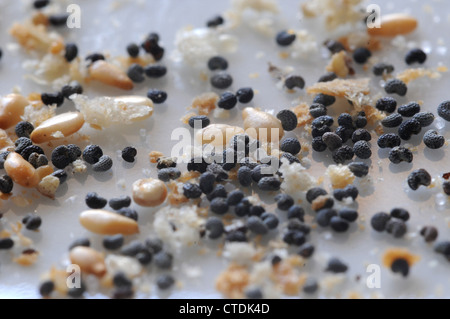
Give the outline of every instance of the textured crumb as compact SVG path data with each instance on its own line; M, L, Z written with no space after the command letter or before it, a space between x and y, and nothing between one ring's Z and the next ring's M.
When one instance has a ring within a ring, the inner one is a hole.
M239 299L244 297L244 291L245 287L249 284L249 280L250 274L246 268L237 264L232 263L229 267L218 276L216 280L216 289L224 295L225 297L235 299Z
M60 180L57 177L50 175L44 177L40 183L39 183L37 188L39 192L43 195L52 199L56 198L55 197L55 194L60 184Z
M333 72L339 77L344 78L348 76L350 72L349 64L351 63L351 59L350 58L345 51L340 51L342 52L337 53L332 56L331 60L327 66L326 65L326 70L329 72Z
M326 169L326 174L329 178L331 182L333 188L337 189L341 189L353 183L355 179L354 175L348 167L349 166L343 165L331 165Z
M298 196L299 192L304 192L311 188L317 184L317 182L314 177L311 176L302 165L298 163L294 163L290 164L286 159L282 159L283 164L279 170L282 174L284 179L280 187L288 194L294 196Z
M219 97L216 93L210 92L208 92L196 97L192 102L190 107L187 109L196 109L199 114L202 115L207 115L216 108L216 103L219 99Z
M407 69L396 76L396 78L402 81L407 84L419 78L423 77L427 77L431 79L437 79L441 78L442 74L441 73L447 72L447 68L445 67L440 67L435 70L425 69L426 68Z

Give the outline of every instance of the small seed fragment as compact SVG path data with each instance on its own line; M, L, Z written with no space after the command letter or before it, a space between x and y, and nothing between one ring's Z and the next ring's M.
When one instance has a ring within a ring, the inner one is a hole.
M113 86L125 90L130 90L134 87L133 83L127 75L118 67L103 60L98 60L90 65L89 69L89 73L91 78L107 85Z
M64 138L69 136L79 131L85 122L83 114L79 112L68 112L53 117L43 122L31 133L30 137L33 143L39 144L47 142L58 139L62 137Z
M137 222L130 218L114 213L104 210L88 210L81 213L79 218L81 223L83 227L94 233L105 235L113 235L117 234L130 235L135 234L139 232L139 228Z
M161 205L165 201L167 194L167 188L163 181L156 179L148 178L150 179L141 179L134 182L132 187L133 199L138 205L148 207L153 207Z

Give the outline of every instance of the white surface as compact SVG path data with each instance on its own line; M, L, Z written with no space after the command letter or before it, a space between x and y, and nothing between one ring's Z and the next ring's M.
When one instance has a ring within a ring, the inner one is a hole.
M43 224L38 233L24 231L34 242L41 255L35 265L25 268L10 262L10 252L0 252L0 298L38 298L39 276L49 270L52 265L61 265L67 258L67 248L73 240L82 236L89 236L94 247L101 249L101 237L91 234L82 228L78 221L78 214L85 209L84 196L89 191L95 191L108 198L117 195L130 194L132 181L143 177L142 168L151 169L151 176L156 176L156 169L150 166L147 155L149 151L158 150L168 155L176 141L170 141L170 131L181 126L179 121L193 97L210 89L208 83L200 81L198 74L175 65L170 59L176 30L186 26L202 27L208 18L220 13L228 7L228 1L191 0L187 1L124 1L119 10L110 10L112 1L75 1L82 7L82 29L63 31L68 40L77 42L82 56L90 52L108 51L113 55L124 55L128 42L138 42L151 30L160 33L166 56L162 62L169 67L169 74L162 80L149 80L137 86L133 94L144 95L149 87L166 89L170 97L164 105L156 105L153 118L121 130L113 127L100 132L85 127L82 132L91 136L91 142L102 145L104 152L116 159L111 173L93 174L72 178L60 188L54 201L49 199L33 200L31 207L19 208L10 203L5 203L2 210L5 214L1 222L5 229L10 222L19 220L28 212L35 211L42 216ZM413 164L390 165L386 151L375 151L370 162L374 187L366 191L362 187L357 207L366 230L360 231L355 224L345 235L332 234L329 229L313 231L309 241L316 246L317 255L304 268L319 279L323 276L324 263L329 256L337 256L348 263L347 284L340 290L344 294L354 289L369 297L373 292L386 297L430 297L441 291L446 298L450 296L450 264L441 256L434 253L417 233L422 225L435 225L440 231L439 240L450 239L447 221L450 206L436 207L435 196L441 189L422 189L414 194L405 188L405 181L411 169L426 168L434 178L449 170L449 147L434 151L424 150L423 142L418 147ZM275 110L289 107L296 97L308 102L312 100L303 91L292 95L278 90L267 72L267 61L283 67L290 65L305 78L307 85L313 84L324 71L325 60L318 53L303 60L281 60L278 56L279 49L272 38L267 38L244 27L233 32L239 36L239 51L235 54L227 55L234 80L232 91L244 86L250 86L259 91L252 105ZM410 12L419 19L419 30L406 38L431 49L425 66L434 68L441 62L450 67L450 60L443 47L450 45L448 30L450 26L449 5L448 1L427 1L433 12L423 11L424 1L377 1L383 12ZM176 258L175 277L183 283L183 288L173 290L170 294L160 295L154 286L147 298L221 298L214 287L215 278L227 263L213 254L198 256L199 247L192 247ZM49 90L24 80L21 64L26 57L25 53L14 53L6 51L6 44L13 41L6 32L13 21L22 19L30 14L30 8L17 1L0 0L0 42L4 52L0 65L0 94L8 94L15 85L20 85L24 94ZM381 289L365 289L366 264L380 264L383 251L392 245L410 248L423 259L411 269L411 274L406 280L382 267ZM410 239L393 240L387 233L377 234L370 229L369 222L371 215L379 211L388 211L395 206L401 206L410 210L412 217L408 223ZM449 99L448 90L450 83L448 75L439 80L419 80L410 85L407 98L398 98L399 104L416 100L424 100L424 108L436 114L437 105L445 99ZM282 10L278 23L281 28L306 28L318 37L318 44L329 37L316 22L298 20L299 1L283 0L281 4ZM380 59L393 62L398 72L407 67L402 61L407 50L396 51L389 49L375 53ZM128 145L138 146L137 164L124 164L116 158L116 151ZM307 157L312 160L311 174L319 178L331 160L310 152ZM153 210L135 207L140 214L141 239L150 234ZM124 94L98 85L86 89L88 96ZM186 278L183 274L184 265L200 267L203 275L197 279ZM229 122L242 124L239 111L234 109ZM448 140L450 126L447 122L441 131ZM126 191L117 187L116 182L122 179L126 181ZM68 111L74 107L67 102L59 111ZM409 142L417 146L421 140L418 136ZM146 138L142 139L139 133L141 129L147 130ZM151 286L156 269L149 270ZM259 73L259 78L249 78L249 73ZM90 297L102 297L92 289ZM354 280L357 275L362 276L359 284ZM265 52L261 58L255 58L259 52ZM21 191L16 186L15 195Z

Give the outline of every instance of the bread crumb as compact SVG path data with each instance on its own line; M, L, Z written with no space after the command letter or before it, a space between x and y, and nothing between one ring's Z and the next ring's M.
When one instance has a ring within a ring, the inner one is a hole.
M326 174L330 179L333 188L336 189L342 189L349 185L353 183L355 179L355 176L348 167L348 166L339 164L341 165L331 165L327 168L326 173Z
M250 274L245 267L234 263L231 263L229 267L218 276L216 280L216 289L220 292L227 298L236 299L240 299L244 297L244 290L249 283Z
M23 251L18 257L13 258L13 262L14 262L22 266L29 266L33 265L37 261L39 253L36 250L32 249L31 249Z
M320 82L313 85L307 88L307 93L311 94L315 94L322 93L328 95L339 97L343 97L349 99L353 99L355 95L361 94L366 95L370 93L369 83L371 79L367 78L363 78L361 79L336 79L332 81L328 82Z
M194 98L192 102L190 107L188 107L188 110L193 109L197 109L198 113L201 115L207 115L213 110L216 108L216 103L219 99L219 97L216 93L212 92L208 92Z
M350 71L349 64L351 63L351 59L350 58L345 51L340 51L342 52L336 53L334 54L331 59L329 63L326 67L327 72L334 72L338 77L343 78L347 77L349 75Z
M406 84L408 84L412 81L422 77L427 77L431 79L438 79L442 76L441 73L447 72L447 68L445 67L438 67L436 70L426 69L425 68L407 69L396 76L396 78L402 81Z
M163 157L165 155L161 152L157 151L151 151L149 154L149 158L151 163L155 164L157 163L159 158Z
M306 103L302 103L291 109L296 114L298 121L298 127L302 127L306 125L306 124L310 124L313 120L313 118L310 114L309 107Z
M56 198L55 197L55 194L60 184L60 180L56 177L51 175L48 175L43 178L39 184L38 183L37 189L41 194L52 199Z

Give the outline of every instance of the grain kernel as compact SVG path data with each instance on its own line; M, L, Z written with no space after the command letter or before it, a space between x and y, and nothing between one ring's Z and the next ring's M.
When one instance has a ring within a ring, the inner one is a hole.
M71 263L79 266L81 271L88 274L92 274L98 277L103 277L106 273L106 268L104 260L103 255L91 248L81 246L77 246L70 251L70 259Z
M80 130L84 123L84 117L82 113L78 112L68 112L53 117L43 122L37 127L35 129L30 136L31 140L35 143L38 144L58 139L60 135L58 132L62 133L63 137L67 137L75 133Z
M35 169L32 165L22 158L22 156L14 152L13 152L8 155L4 164L4 167L8 176L10 176L13 181L14 182L24 187L35 187L39 183L39 179Z
M390 14L386 15L383 15L381 19L381 28L368 28L368 33L373 36L380 36L393 37L398 35L402 35L410 33L417 28L418 22L414 17L404 14Z
M133 199L138 205L148 207L153 207L161 205L165 201L167 194L167 188L163 182L157 179L148 178L150 179L141 179L134 182L132 187Z
M105 235L112 235L119 234L128 235L135 234L139 232L139 228L137 222L131 218L125 217L121 215L104 210L88 210L81 213L79 218L81 223L83 227L94 233Z
M125 72L116 66L107 62L103 60L96 60L89 68L89 73L92 79L96 80L105 84L119 88L125 90L131 90L134 86L132 81L128 77Z
M280 121L274 116L268 113L252 108L248 108L243 109L242 115L244 122L244 127L246 131L247 135L256 139L260 140L260 142L271 142L273 138L278 140L273 140L273 142L280 141L284 134L284 130Z
M243 129L239 127L222 124L212 124L200 130L196 134L196 138L199 143L204 144L210 144L214 146L226 146L231 140L233 136L244 133Z
M15 125L21 121L21 117L24 113L24 108L31 103L24 97L18 94L10 94L1 98L0 103L0 129L7 129Z

